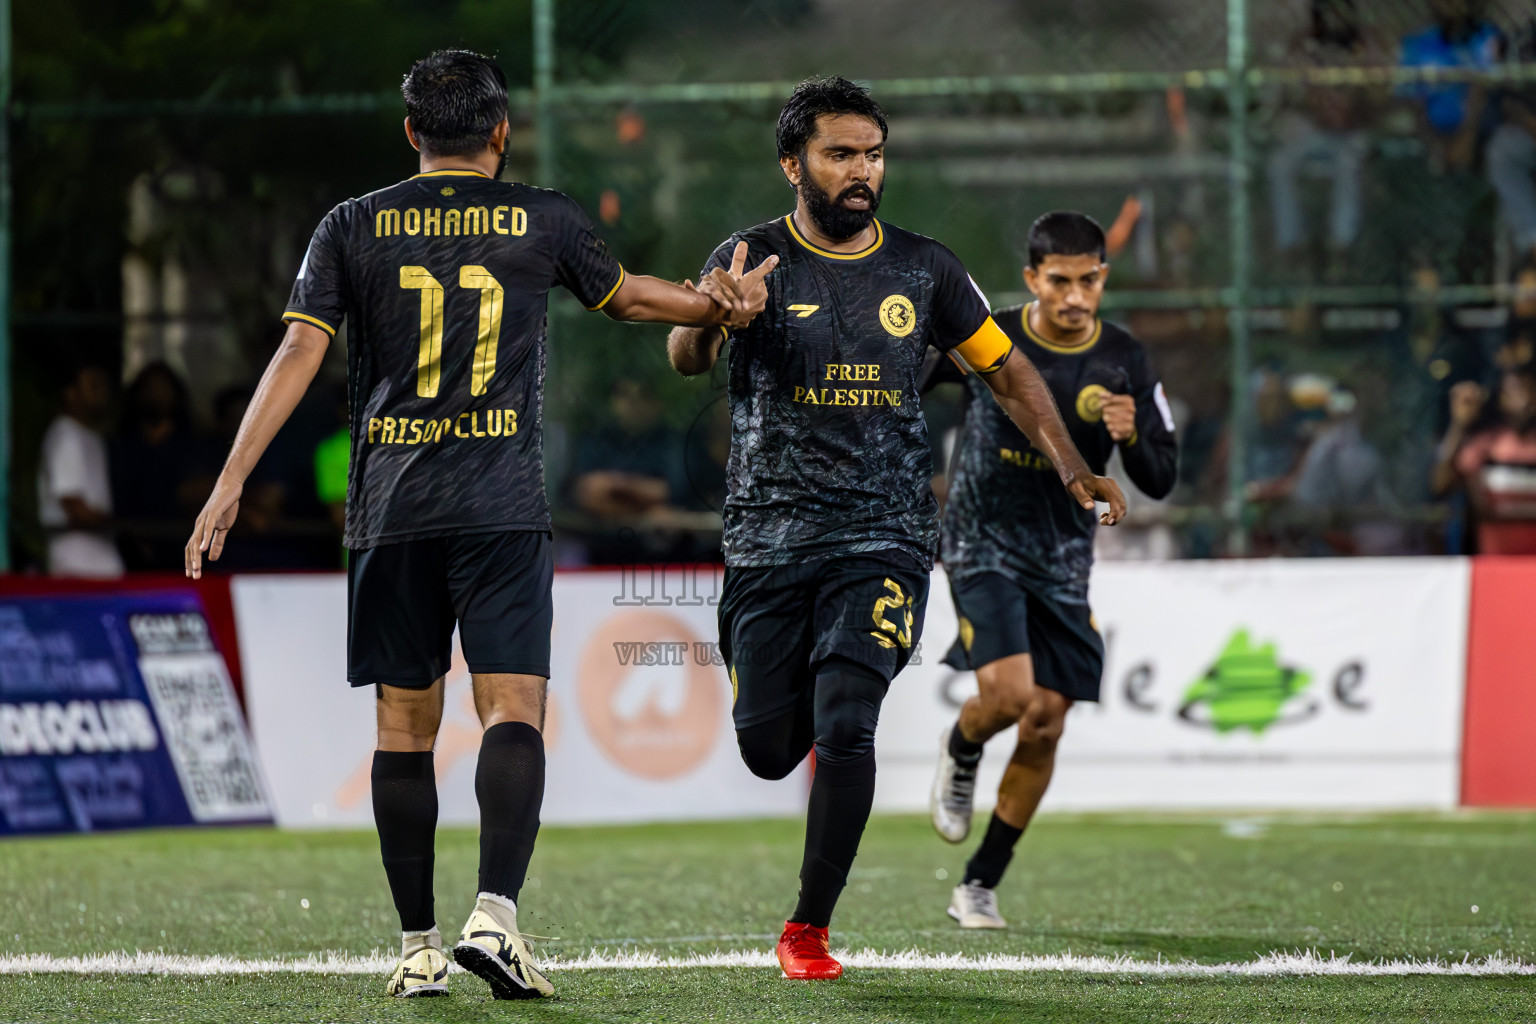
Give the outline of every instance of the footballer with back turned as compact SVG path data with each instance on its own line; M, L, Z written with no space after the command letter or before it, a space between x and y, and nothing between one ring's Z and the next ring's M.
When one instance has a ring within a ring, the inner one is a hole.
M969 833L976 774L986 740L1017 724L1019 737L999 788L997 805L982 842L952 893L949 914L964 928L1005 928L994 892L1050 780L1067 710L1075 700L1098 701L1104 650L1087 602L1096 518L1065 496L1052 478L1050 462L992 401L988 388L951 359L938 359L925 378L924 389L947 378L963 382L966 406L943 521L942 555L959 621L959 637L945 661L955 668L976 670L980 693L965 701L958 720L941 735L939 765L931 798L932 823L944 839L959 844ZM1024 280L1038 301L995 311L993 316L1021 353L1029 355L1052 392L1075 445L1098 474L1117 448L1126 472L1139 489L1156 500L1169 494L1176 480L1177 446L1169 406L1142 344L1124 330L1097 318L1108 269L1103 229L1085 214L1059 210L1042 216L1031 226Z
M829 952L828 927L871 809L875 777L873 742L881 702L919 639L938 531L926 428L919 406L919 375L928 346L959 354L991 387L1001 404L1053 464L1072 501L1091 511L1096 498L1109 502L1108 522L1124 515L1124 499L1113 481L1093 475L1073 446L1040 376L991 319L986 303L957 258L939 242L876 220L884 179L885 116L865 89L837 77L802 82L781 112L776 133L780 166L798 196L793 213L734 235L706 263L706 276L727 266L743 240L753 260L779 259L764 313L745 329L679 328L668 339L672 365L687 375L710 369L728 336L732 439L724 520L725 577L719 610L720 642L735 693L733 715L742 759L759 778L782 779L815 749L798 906L785 924L775 952L787 978L837 978L843 969Z
M474 783L481 813L479 895L451 956L503 998L532 998L553 993L517 928L516 905L537 834L544 783L543 721L550 654L552 555L541 446L547 295L557 284L613 319L741 328L764 306L770 259L750 273L714 273L696 289L625 273L575 202L558 192L500 180L508 134L506 79L494 60L466 51L437 51L413 66L403 80L407 137L420 154L420 174L332 209L315 231L283 315L288 332L260 382L224 468L186 546L187 573L200 576L203 553L216 560L237 514L242 482L312 381L336 329L347 322L351 447L344 541L352 552L348 567L348 679L375 691L378 743L372 766L372 801L385 872L402 924L402 960L386 986L392 996L445 994L448 962L436 924L432 889L437 801L432 750L443 712L443 687L455 625L472 678L474 705L484 729Z

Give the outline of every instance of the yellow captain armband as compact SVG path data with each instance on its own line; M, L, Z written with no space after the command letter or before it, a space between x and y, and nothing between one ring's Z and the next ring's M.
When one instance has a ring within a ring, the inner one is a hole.
M975 372L985 375L995 372L1005 363L1013 348L1012 342L990 316L973 335L953 349Z

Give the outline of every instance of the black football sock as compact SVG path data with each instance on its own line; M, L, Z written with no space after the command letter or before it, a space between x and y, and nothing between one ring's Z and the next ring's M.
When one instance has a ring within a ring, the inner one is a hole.
M545 782L545 752L541 732L527 723L503 722L484 730L475 779L475 788L481 814L479 889L515 902L525 879L540 823L539 817Z
M827 927L852 865L872 806L876 775L874 755L871 751L850 763L839 764L817 763L809 802L804 856L800 874L801 884L797 906L789 920L819 927Z
M978 765L983 755L984 744L970 741L963 736L958 718L950 733L948 743L948 752L961 766L972 767Z
M991 889L997 887L1012 857L1014 849L1025 830L1006 824L994 812L980 847L966 865L964 879L967 884L975 884Z
M790 921L827 927L852 865L873 804L876 770L873 741L880 705L888 685L883 677L867 667L839 660L831 671L820 672L816 681L816 764L809 802L799 901Z
M438 801L432 752L375 751L371 774L372 803L384 866L403 932L424 932L435 927L433 890L434 842L438 811Z

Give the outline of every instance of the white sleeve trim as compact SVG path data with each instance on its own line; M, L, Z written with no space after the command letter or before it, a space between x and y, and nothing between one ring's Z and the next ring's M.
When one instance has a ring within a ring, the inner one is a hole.
M968 273L967 277L972 287L990 312L991 306L989 299L972 277Z
M1163 384L1159 381L1155 386L1153 394L1154 403L1161 417L1166 430L1172 434L1175 430L1175 425L1170 406L1164 391Z

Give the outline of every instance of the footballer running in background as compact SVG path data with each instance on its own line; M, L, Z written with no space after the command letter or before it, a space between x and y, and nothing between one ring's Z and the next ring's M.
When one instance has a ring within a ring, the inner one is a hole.
M779 260L764 313L745 329L677 328L669 337L669 357L680 373L709 370L729 337L728 387L732 426L723 544L726 568L719 610L720 642L735 694L733 716L743 761L759 778L782 779L815 750L799 898L777 944L778 961L789 978L837 978L843 969L829 952L828 927L870 813L875 784L874 735L882 700L920 636L938 529L926 427L919 406L919 375L928 346L959 354L1056 467L1064 499L1092 511L1096 498L1110 503L1109 522L1124 515L1124 500L1114 482L1088 472L1038 374L991 319L987 304L954 254L936 241L875 219L883 191L886 118L866 89L837 77L802 82L781 112L776 133L780 166L798 198L793 213L731 236L705 264L706 277L729 265L739 275L744 241L753 260Z
M203 553L216 560L238 511L242 483L310 384L336 331L347 322L351 452L345 523L348 564L348 680L375 693L378 745L372 765L372 801L385 872L401 920L402 960L386 987L392 996L438 995L446 991L447 961L434 912L433 873L437 799L432 750L443 712L443 687L455 625L472 678L474 704L484 730L474 783L481 816L478 898L451 955L502 998L531 998L553 992L517 929L516 904L536 838L546 770L542 732L550 654L552 552L540 443L548 292L557 285L616 320L744 327L763 305L770 260L748 275L713 274L696 289L624 272L578 205L562 193L500 180L508 134L506 79L493 59L465 51L438 51L415 64L405 77L406 135L420 154L420 174L332 209L313 235L283 316L288 330L259 385L219 479L186 546L186 572L201 575Z
M956 722L944 731L931 802L932 823L943 838L957 844L969 835L976 775L985 741L1016 724L1019 733L986 834L953 892L948 913L964 928L1005 928L994 892L1051 778L1067 711L1075 700L1098 701L1105 652L1087 601L1096 518L1057 485L1050 459L1009 419L982 381L948 358L932 363L923 390L946 379L963 381L965 407L943 519L942 557L959 619L959 637L945 661L956 669L975 669L980 692L966 701ZM995 311L993 317L1021 353L1034 363L1060 407L1073 443L1098 474L1117 448L1130 481L1154 500L1165 497L1175 484L1177 448L1170 408L1143 345L1124 330L1097 318L1108 270L1104 233L1092 217L1062 210L1041 216L1030 228L1025 282L1038 301Z

